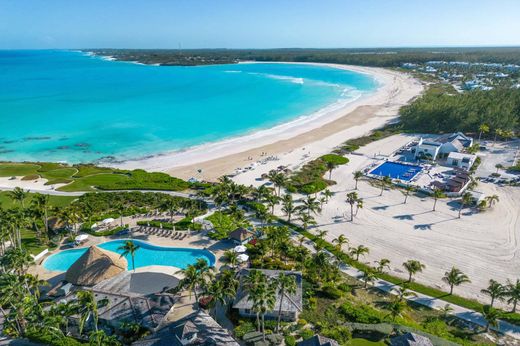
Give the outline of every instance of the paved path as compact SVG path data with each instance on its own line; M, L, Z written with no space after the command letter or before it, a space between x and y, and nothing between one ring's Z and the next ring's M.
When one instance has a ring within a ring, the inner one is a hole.
M486 327L487 323L485 319L481 313L456 305L447 302L415 291L407 290L415 294L415 296L406 297L407 300L433 309L438 310L444 308L448 303L453 310L449 313L463 320L473 323L482 327ZM516 339L520 339L520 327L504 321L499 321L498 327L490 327L494 330ZM398 286L385 280L377 279L372 284L373 287L390 294L397 295L395 290ZM347 264L341 263L340 270L347 275L362 281L363 272ZM316 253L312 240L306 239L303 245L313 253ZM297 242L300 235L298 232L293 231L291 237ZM334 257L330 252L330 256Z
M24 190L33 193L39 193L48 195L59 196L81 196L87 193L92 192L106 192L110 193L123 192L152 192L168 194L168 195L189 198L194 196L191 194L180 192L164 190L106 190L84 191L78 191L70 192L54 190L38 189L26 189ZM0 187L0 191L11 191L15 189L14 187Z

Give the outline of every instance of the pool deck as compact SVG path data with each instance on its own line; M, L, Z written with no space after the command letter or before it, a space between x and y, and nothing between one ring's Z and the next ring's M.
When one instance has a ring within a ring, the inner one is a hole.
M148 242L153 245L162 246L184 248L201 249L205 249L211 252L215 257L215 267L218 271L224 263L221 261L224 251L234 247L233 243L226 241L216 241L211 239L206 235L208 231L193 231L187 233L190 235L181 240L161 237L135 232L132 237L134 239ZM70 248L57 249L49 252L47 256L29 269L30 273L36 275L41 279L48 280L52 285L62 280L64 276L64 272L46 270L42 265L43 261L51 255ZM110 241L129 238L128 236L118 237L112 236L108 237L102 236L97 237L90 235L88 239L79 247L88 247ZM165 267L159 266L159 271ZM147 268L152 268L156 266L144 267Z

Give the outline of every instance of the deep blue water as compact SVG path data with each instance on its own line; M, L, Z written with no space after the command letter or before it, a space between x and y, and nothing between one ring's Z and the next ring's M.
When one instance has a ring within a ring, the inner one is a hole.
M132 63L109 61L72 51L0 51L0 160L39 160L66 161L71 163L92 161L111 156L121 160L185 148L248 133L255 130L268 128L301 116L309 115L334 102L355 97L375 89L378 85L370 76L327 67L296 64L250 64L184 67L146 66Z
M135 253L135 268L153 265L172 266L182 269L186 268L190 264L194 264L199 257L206 260L211 267L215 262L215 256L208 251L200 249L193 249L155 246L149 243L133 239L133 241L141 247ZM62 251L52 255L44 261L43 266L46 269L52 271L65 271L89 249L85 247ZM125 240L114 240L97 245L101 248L117 253L123 253L118 248L124 244ZM128 264L128 269L132 270L132 263L131 256L126 256Z
M389 177L393 179L399 179L403 181L409 181L419 173L422 169L422 167L415 165L404 164L396 162L387 161L372 170L370 173L376 175Z

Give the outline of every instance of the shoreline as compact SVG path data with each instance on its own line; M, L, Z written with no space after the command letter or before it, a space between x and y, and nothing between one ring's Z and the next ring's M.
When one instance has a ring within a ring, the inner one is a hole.
M164 153L139 159L130 160L110 165L117 168L130 169L140 168L147 170L165 172L180 178L187 179L194 177L200 180L212 181L223 175L232 174L236 168L246 166L256 166L255 162L270 156L286 155L299 148L306 150L306 158L317 157L325 148L329 151L348 139L361 136L395 119L400 108L422 92L423 88L421 83L406 74L381 68L331 64L311 63L297 63L332 67L370 75L379 84L376 91L362 94L355 99L332 104L311 115L299 117L268 129L264 129L240 136L200 145L183 150ZM293 163L295 159L283 160L278 157L278 161L288 161L278 164L288 166ZM356 129L355 133L343 133L350 129ZM340 133L344 135L343 139L337 138ZM287 62L268 62L285 64Z

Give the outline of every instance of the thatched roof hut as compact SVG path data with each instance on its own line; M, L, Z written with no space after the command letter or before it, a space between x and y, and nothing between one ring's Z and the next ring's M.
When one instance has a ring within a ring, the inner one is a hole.
M127 260L115 253L104 250L96 246L92 246L77 260L75 261L67 271L65 275L65 280L75 285L84 286L93 286L102 281L113 277L127 270Z

